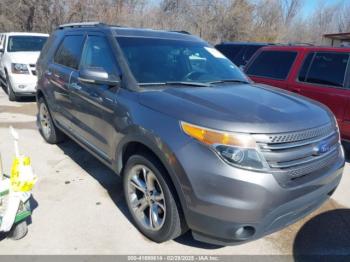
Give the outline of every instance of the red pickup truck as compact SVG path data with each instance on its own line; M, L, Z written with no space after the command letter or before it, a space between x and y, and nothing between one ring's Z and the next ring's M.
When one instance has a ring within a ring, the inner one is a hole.
M245 68L245 71L253 81L270 85L285 89L319 101L329 107L333 112L337 119L341 133L342 139L350 141L350 58L350 48L337 48L325 47L303 46L268 46L260 49L254 55Z

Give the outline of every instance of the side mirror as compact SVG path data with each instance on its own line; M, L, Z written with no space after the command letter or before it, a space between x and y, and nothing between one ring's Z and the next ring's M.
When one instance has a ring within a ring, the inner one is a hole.
M102 84L112 86L118 86L120 83L120 78L116 76L111 76L102 68L85 68L87 69L82 69L80 70L78 80L83 83L98 84Z
M4 53L4 48L2 47L0 47L0 53Z
M245 70L245 65L240 65L239 67L242 72L246 71Z

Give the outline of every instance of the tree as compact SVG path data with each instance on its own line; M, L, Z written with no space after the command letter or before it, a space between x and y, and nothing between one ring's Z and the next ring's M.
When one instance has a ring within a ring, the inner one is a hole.
M350 2L346 0L336 4L318 0L319 6L311 13L306 15L302 13L302 7L306 0L173 0L160 0L156 1L144 0L0 0L0 31L33 31L49 33L59 25L65 23L85 21L99 21L111 24L139 27L145 27L168 30L184 30L200 36L211 43L230 40L235 41L291 42L304 42L321 43L323 34L327 32L338 32L350 31L350 17L348 13Z

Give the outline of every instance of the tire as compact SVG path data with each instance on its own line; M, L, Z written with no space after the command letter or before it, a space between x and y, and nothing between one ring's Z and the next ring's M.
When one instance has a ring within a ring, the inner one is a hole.
M66 138L63 132L58 129L55 125L46 102L42 96L38 101L38 109L37 120L40 133L46 142L52 144L57 144L63 142Z
M9 100L10 101L17 101L18 99L18 98L13 90L12 85L11 87L11 83L7 74L6 75L6 82L7 92Z
M26 220L24 220L14 225L8 234L8 238L15 240L18 240L24 238L28 232L28 228Z
M183 234L187 229L180 205L174 188L166 172L157 159L150 154L140 154L131 156L127 162L123 174L123 185L126 202L134 224L146 237L153 241L160 243L173 239ZM141 190L147 191L147 189L133 185L141 185L142 177L144 181L146 176L150 182L148 184L144 182L145 187L152 185L147 187L152 191L146 193ZM136 174L140 167L140 172L138 176ZM141 171L144 167L145 172ZM152 217L154 219L148 219Z
M350 143L346 141L342 141L342 145L344 150L345 157L347 161L350 159Z

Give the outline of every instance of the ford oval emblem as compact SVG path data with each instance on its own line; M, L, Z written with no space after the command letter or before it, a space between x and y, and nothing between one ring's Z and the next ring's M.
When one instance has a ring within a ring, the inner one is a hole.
M325 153L329 151L330 151L331 147L332 146L328 143L321 143L317 145L313 148L313 155L320 155Z

